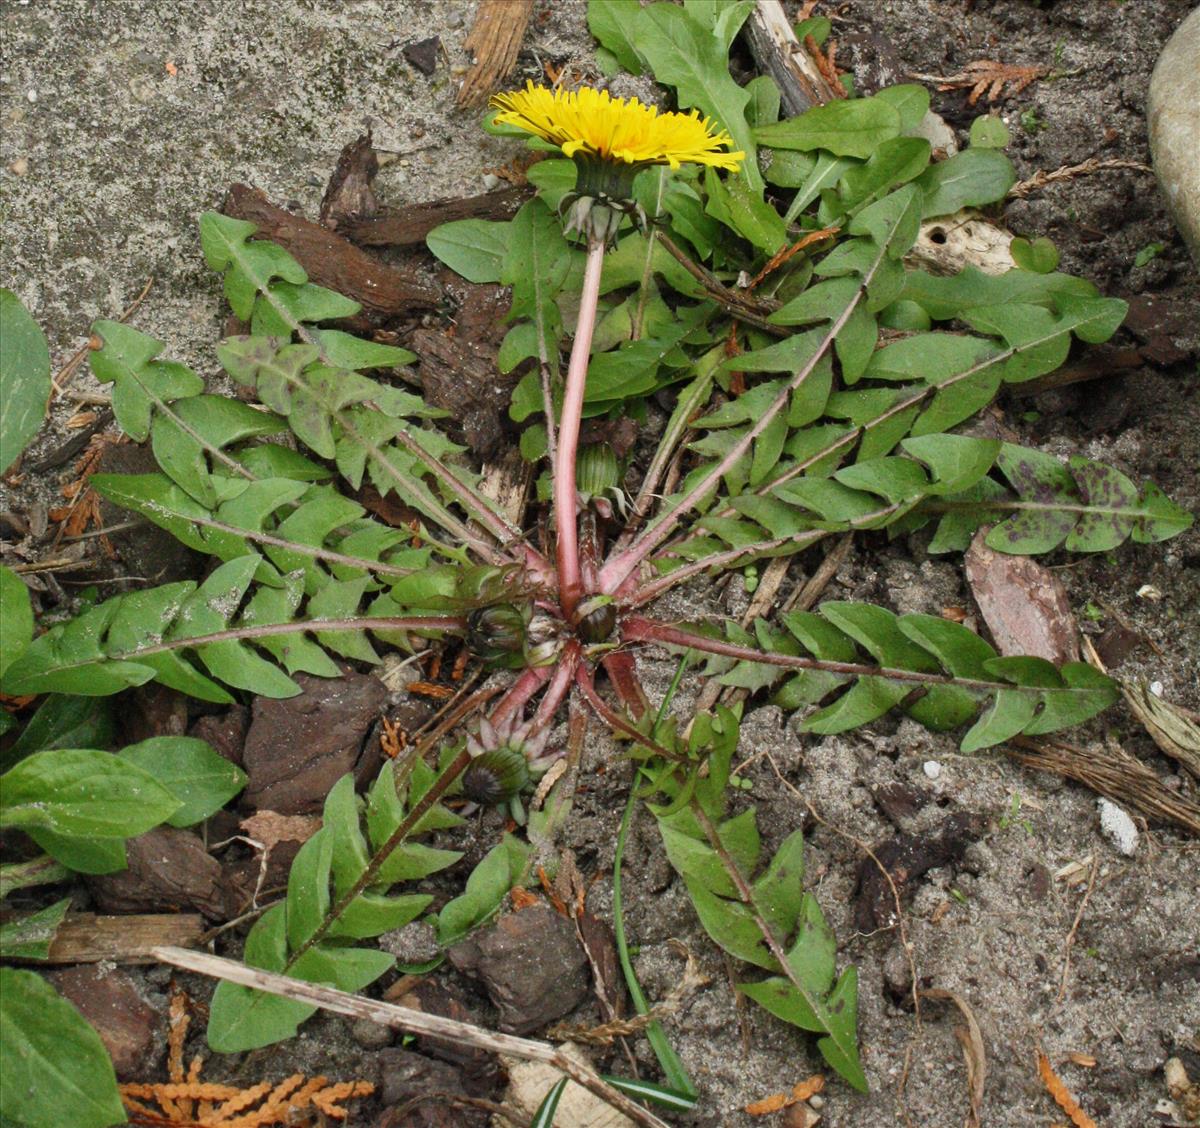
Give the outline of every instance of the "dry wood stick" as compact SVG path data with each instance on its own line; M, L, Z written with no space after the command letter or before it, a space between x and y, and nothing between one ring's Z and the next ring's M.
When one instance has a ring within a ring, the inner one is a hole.
M207 976L313 1005L352 1018L363 1018L382 1025L491 1052L549 1064L645 1128L670 1128L665 1122L604 1081L593 1069L575 1060L549 1043L489 1031L471 1024L250 967L233 960L175 947L158 947L151 953L159 961Z

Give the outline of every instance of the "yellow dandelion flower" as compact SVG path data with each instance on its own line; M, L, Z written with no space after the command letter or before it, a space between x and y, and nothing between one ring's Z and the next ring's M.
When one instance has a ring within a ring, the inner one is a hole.
M490 104L501 111L495 120L524 130L560 146L567 157L582 156L640 166L665 164L674 169L685 163L696 163L737 172L746 154L740 151L728 151L734 143L726 130L715 130L710 119L700 117L699 113L660 112L656 107L643 104L637 99L612 98L608 92L585 87L576 91L552 90L529 82L525 90L495 95Z
M490 106L500 110L495 122L515 126L560 147L579 169L575 190L563 198L567 232L580 231L608 245L614 244L623 215L631 215L643 230L647 219L633 199L633 181L638 172L652 165L669 165L673 170L684 163L696 163L737 172L746 154L731 150L732 137L695 111L688 114L660 111L635 99L612 98L608 92L585 87L576 91L552 90L528 82L525 90L495 95Z

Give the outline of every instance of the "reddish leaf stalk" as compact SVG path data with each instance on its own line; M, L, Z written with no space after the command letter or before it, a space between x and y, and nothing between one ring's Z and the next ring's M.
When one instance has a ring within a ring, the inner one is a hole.
M576 462L588 364L595 325L605 244L603 239L592 236L589 240L579 315L570 358L560 424L554 472L554 504L557 523L557 556L561 605L564 616L570 619L577 609L582 593L577 520Z
M569 640L554 669L554 673L535 714L534 728L539 731L549 724L566 695L574 678L575 671L580 661L580 648L576 640Z

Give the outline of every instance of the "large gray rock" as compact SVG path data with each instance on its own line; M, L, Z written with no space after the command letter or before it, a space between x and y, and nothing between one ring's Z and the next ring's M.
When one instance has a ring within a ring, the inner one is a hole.
M1176 223L1196 262L1200 265L1200 11L1199 7L1184 20L1162 51L1151 79L1147 106L1150 142L1154 167L1162 190Z

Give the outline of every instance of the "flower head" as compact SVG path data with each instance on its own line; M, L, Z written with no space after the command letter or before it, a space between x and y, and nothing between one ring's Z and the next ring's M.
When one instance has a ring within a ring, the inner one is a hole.
M525 90L495 95L490 104L501 111L495 119L498 123L512 125L557 145L578 167L576 190L565 197L561 206L567 210L566 231L584 231L592 238L613 244L623 215L632 213L643 228L646 220L633 199L632 184L637 172L654 165L667 165L674 169L691 162L737 172L746 154L729 150L734 142L725 130L714 130L711 121L693 110L690 114L663 112L636 99L611 98L610 93L585 86L576 91L553 90L528 82Z
M577 91L552 90L529 82L525 90L495 95L490 104L501 111L495 121L522 129L560 146L567 157L580 154L641 167L663 163L674 169L689 161L737 172L745 153L725 151L734 144L726 130L713 131L710 119L703 118L697 113L660 112L656 107L642 104L638 99L612 98L608 92L584 86Z

